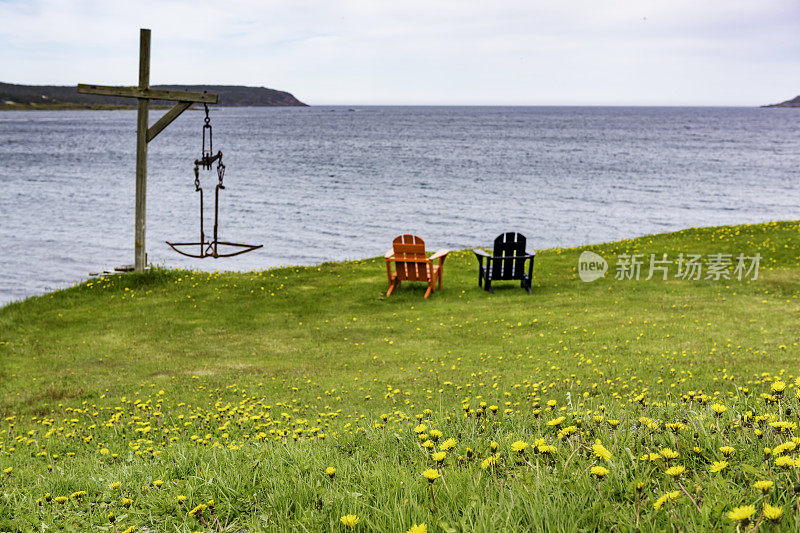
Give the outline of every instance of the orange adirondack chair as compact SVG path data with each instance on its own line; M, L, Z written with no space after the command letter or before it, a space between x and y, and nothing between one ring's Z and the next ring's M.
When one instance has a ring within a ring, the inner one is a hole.
M401 281L423 281L429 283L424 298L428 298L435 289L435 285L438 280L438 290L442 289L443 263L450 250L441 249L430 257L426 257L424 241L420 237L409 234L397 236L393 241L393 249L386 252L385 257L389 287L386 296L390 296L394 289L400 285ZM391 262L395 262L395 273L392 274ZM433 263L438 259L438 264Z

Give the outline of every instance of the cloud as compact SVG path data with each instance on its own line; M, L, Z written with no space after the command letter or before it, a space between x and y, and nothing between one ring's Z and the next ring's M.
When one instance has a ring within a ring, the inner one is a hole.
M135 83L139 26L153 29L152 83L217 83L263 85L287 90L312 103L607 104L756 104L789 97L800 92L800 4L793 0L659 1L652 0L478 1L424 1L384 2L375 0L190 2L142 0L138 2L43 0L0 0L0 40L5 56L0 77L4 81L28 83Z

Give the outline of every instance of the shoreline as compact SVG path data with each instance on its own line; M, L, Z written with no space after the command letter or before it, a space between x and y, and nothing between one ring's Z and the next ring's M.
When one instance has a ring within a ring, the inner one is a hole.
M672 231L637 235L616 240L571 246L536 249L537 256L550 253L560 255L566 253L576 253L581 250L595 251L602 248L614 245L628 245L640 239L650 239L658 237L678 237L692 231L696 232L724 228L735 228L762 227L796 223L800 224L800 219L781 219L753 223L731 224L704 226L691 226ZM374 256L336 260L331 260L313 264L281 264L258 269L236 270L217 269L213 271L180 267L173 267L162 264L149 264L145 272L152 270L182 271L194 273L205 273L216 272L220 274L251 274L283 269L315 269L325 266L338 265L350 263L356 264L376 259L380 260L383 256ZM32 299L41 298L72 289L90 281L130 274L138 275L134 272L118 272L106 274L105 271L95 275L89 274L84 278L70 282L66 282L65 286L7 301L0 300L0 309ZM460 249L451 250L451 253L471 252L475 248L491 248L490 244L484 242L484 246L478 245Z

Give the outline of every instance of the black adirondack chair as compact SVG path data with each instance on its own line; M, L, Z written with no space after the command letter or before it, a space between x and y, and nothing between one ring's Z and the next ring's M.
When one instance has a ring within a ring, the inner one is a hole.
M529 254L525 251L526 245L526 238L521 233L509 232L500 235L495 239L492 256L480 249L473 250L479 262L479 286L483 286L484 290L493 293L492 282L499 280L520 280L522 287L531 295L532 271L535 255L535 251ZM526 273L525 266L525 261L529 261L528 266Z

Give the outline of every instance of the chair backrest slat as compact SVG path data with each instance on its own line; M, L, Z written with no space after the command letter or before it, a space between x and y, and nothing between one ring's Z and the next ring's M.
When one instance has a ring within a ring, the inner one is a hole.
M526 240L525 236L519 233L512 232L508 232L498 236L494 241L493 250L493 255L496 259L492 263L492 279L497 280L508 280L521 279L524 274L524 259L503 259L504 257L525 256Z
M393 242L393 248L397 275L400 280L417 281L428 281L427 265L424 242L420 237L406 233L395 238Z

